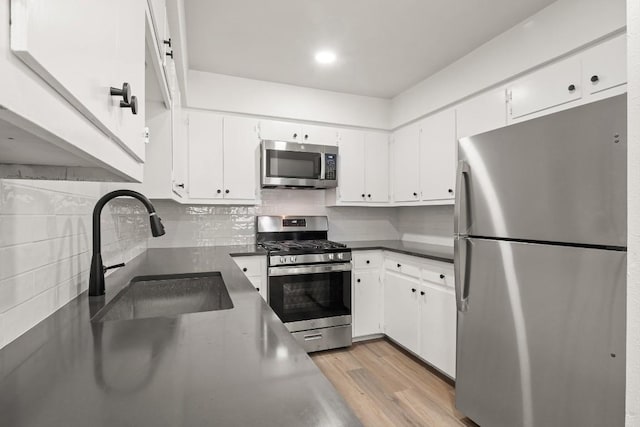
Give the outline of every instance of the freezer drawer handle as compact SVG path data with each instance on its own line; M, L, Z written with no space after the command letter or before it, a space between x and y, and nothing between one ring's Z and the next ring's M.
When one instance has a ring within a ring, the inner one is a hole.
M468 228L466 219L466 215L462 215L463 211L461 205L464 200L466 209L466 193L465 189L466 183L466 178L469 174L470 170L468 165L463 159L458 162L457 179L454 212L454 235L466 234Z
M458 311L462 312L466 312L468 308L468 293L469 291L466 276L467 267L466 262L467 257L466 255L468 242L467 238L456 237L454 240L454 257L455 277L454 279L455 285L456 303Z

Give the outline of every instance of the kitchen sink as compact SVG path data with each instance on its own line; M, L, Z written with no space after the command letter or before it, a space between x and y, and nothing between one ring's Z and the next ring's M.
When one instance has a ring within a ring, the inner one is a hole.
M157 317L169 317L183 314L232 309L233 305L224 281L219 272L148 276L137 277L92 318L92 322L104 322L118 320L126 320Z

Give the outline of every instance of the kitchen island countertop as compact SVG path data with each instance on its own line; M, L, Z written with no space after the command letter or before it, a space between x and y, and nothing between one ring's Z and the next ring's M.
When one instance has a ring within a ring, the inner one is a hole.
M105 297L88 298L86 291L0 351L0 402L1 424L14 427L27 426L242 426L361 426L358 420L342 398L259 295L229 255L257 254L259 250L251 246L150 249L107 277ZM235 308L228 310L194 313L177 316L92 323L89 319L136 276L220 271Z

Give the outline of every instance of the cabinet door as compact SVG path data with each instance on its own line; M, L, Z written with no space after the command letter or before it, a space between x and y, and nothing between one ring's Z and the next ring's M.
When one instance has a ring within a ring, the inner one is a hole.
M418 308L418 289L420 284L418 280L387 271L385 276L384 293L384 315L385 333L390 337L408 349L414 352L418 353L418 323L419 319Z
M475 97L461 104L456 107L456 113L457 139L474 135L507 126L506 93L504 87L500 89L488 92Z
M309 125L303 125L301 129L302 133L302 137L301 142L305 142L320 145L330 145L334 146L338 144L338 140L341 133L337 128L327 126Z
M583 81L585 86L585 90L590 94L594 94L626 83L627 79L626 70L626 37L624 34L588 50L583 57Z
M166 0L148 0L155 34L157 41L157 48L160 55L164 55L165 51L163 40L168 39L168 37L165 32L168 31L167 19Z
M302 135L302 129L300 125L294 123L270 120L262 120L259 124L259 135L260 139L269 140L276 140L285 141L300 142L303 140Z
M43 0L11 0L11 48L14 53L55 89L98 128L123 147L127 152L138 160L144 160L143 127L138 132L139 139L131 139L126 126L122 129L119 123L121 97L111 96L108 91L111 86L120 88L124 82L130 83L133 95L144 97L144 49L144 16L143 0L94 1L74 0L55 1ZM123 77L122 61L131 67L132 73ZM129 108L127 118L131 118L131 112Z
M173 192L181 197L185 197L189 191L189 178L188 174L189 166L189 140L188 117L186 112L182 108L179 94L173 98L171 106L171 114L172 122L171 137L172 175L171 188Z
M259 140L256 132L257 120L238 117L224 117L224 168L224 199L248 199L252 200L256 198L257 180L257 171L259 163Z
M421 286L420 297L420 356L432 365L455 379L456 345L456 328L457 322L455 294L452 289L426 282Z
M217 199L223 197L223 117L215 114L191 111L189 115L188 173L189 179L189 198L204 199Z
M394 200L399 202L408 201L415 201L419 200L419 134L420 124L411 124L396 131L393 136L392 153L393 160L392 167L392 176Z
M510 118L515 119L553 107L579 100L582 96L581 77L581 61L577 58L569 58L558 63L548 66L525 77L509 86L508 90L510 94Z
M382 288L379 271L373 270L368 271L356 272L354 274L354 329L354 336L363 336L381 333L380 327L382 310Z
M365 172L364 176L366 195L366 200L370 202L387 202L389 199L389 135L385 133L377 133L369 132L365 134L364 144Z
M421 196L422 200L431 200L454 199L456 157L455 110L451 109L431 116L422 121L420 136L420 166Z
M339 186L339 197L341 201L350 202L361 202L365 201L365 182L364 133L359 131L351 130L347 130L342 133L339 148L338 170L339 172L338 180Z

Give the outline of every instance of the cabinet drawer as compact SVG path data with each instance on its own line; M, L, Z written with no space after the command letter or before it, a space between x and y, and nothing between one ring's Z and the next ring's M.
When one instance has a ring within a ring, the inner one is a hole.
M264 256L249 256L245 257L235 257L233 258L236 263L247 276L263 276L265 273L266 265L266 261Z
M454 272L452 267L447 265L443 265L442 268L434 268L422 269L422 279L430 283L442 285L447 287L454 288Z
M624 34L588 50L585 54L583 60L583 80L586 90L590 94L594 94L626 83L627 79L626 72L626 38Z
M354 268L357 269L378 268L382 266L383 258L381 251L352 251L352 257Z
M385 269L407 275L416 278L420 278L420 269L417 265L408 263L404 259L391 258L387 258L384 262Z

